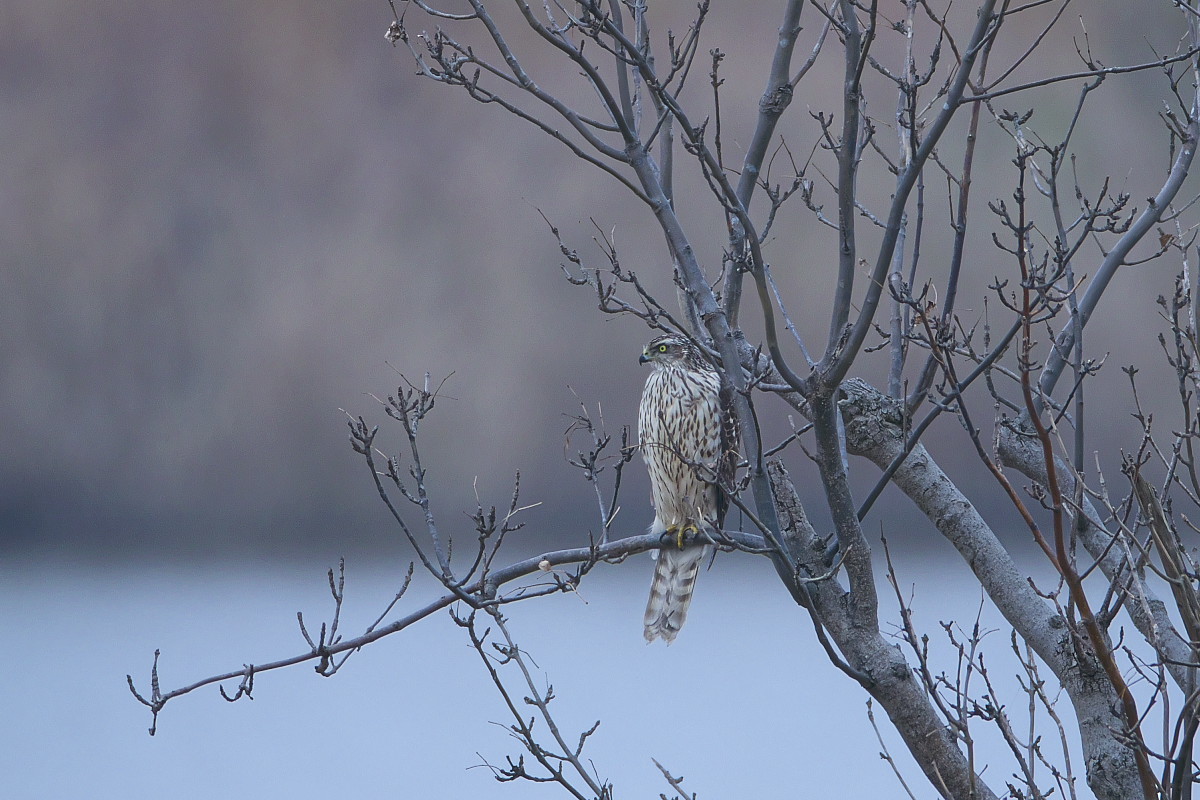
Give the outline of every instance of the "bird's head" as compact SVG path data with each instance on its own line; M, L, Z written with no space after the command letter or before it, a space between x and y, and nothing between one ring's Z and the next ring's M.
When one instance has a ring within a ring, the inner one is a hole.
M676 334L666 334L655 338L645 346L639 360L639 364L652 363L655 367L683 366L688 362L696 360L697 354L694 346L688 339Z

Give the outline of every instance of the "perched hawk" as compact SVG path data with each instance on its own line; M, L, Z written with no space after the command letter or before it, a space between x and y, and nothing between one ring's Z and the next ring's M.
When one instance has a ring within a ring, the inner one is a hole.
M684 336L669 334L655 338L644 349L639 362L653 365L639 407L639 434L641 451L649 473L655 517L650 532L673 537L678 545L663 547L659 553L644 619L646 641L651 642L659 636L669 644L683 626L701 564L711 550L711 546L694 542L687 544L684 538L722 525L726 501L714 481L731 476L736 452L734 429L722 393L720 376L696 347Z

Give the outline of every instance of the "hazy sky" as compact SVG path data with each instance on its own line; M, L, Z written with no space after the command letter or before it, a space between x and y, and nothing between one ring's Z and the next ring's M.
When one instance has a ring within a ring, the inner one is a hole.
M591 265L602 265L601 230L658 296L672 298L668 258L651 218L620 188L512 118L417 76L407 52L383 40L391 15L387 2L70 2L7 0L0 9L0 608L24 673L4 682L0 705L20 722L0 726L0 750L16 760L16 796L189 796L263 794L345 789L341 774L353 772L362 797L398 796L430 782L429 752L460 793L502 791L464 767L508 751L503 735L479 736L499 714L489 693L458 697L457 669L475 692L484 677L445 618L358 656L346 676L319 683L305 666L243 706L228 708L210 691L168 709L159 738L145 737L146 714L123 693L126 671L144 680L156 646L172 684L296 650L295 610L322 606L323 569L346 554L366 596L385 603L409 557L346 433L347 412L382 426L378 446L395 452L403 440L378 403L406 377L452 378L422 432L423 456L444 528L469 539L474 503L506 505L517 469L529 511L513 552L582 544L597 525L592 489L565 461L580 443L563 443L581 401L615 434L632 423L645 374L636 361L649 332L639 322L599 314L593 295L561 278L561 256L540 209ZM705 575L687 631L671 650L643 648L638 624L650 562L643 558L597 582L581 614L570 597L521 619L552 680L612 711L599 743L623 786L662 792L647 757L659 754L705 798L796 779L781 763L804 755L812 720L836 717L834 749L856 748L865 785L897 797L855 692L818 654L806 619L785 602L762 562ZM1093 391L1092 443L1108 464L1139 441L1121 365L1142 364L1150 403L1169 396L1170 376L1157 360L1157 294L1169 292L1178 263L1168 259L1121 273L1089 332L1089 354L1109 360ZM1075 149L1082 185L1094 192L1106 173L1141 206L1167 166L1161 76L1111 79L1091 97ZM1089 44L1104 63L1140 62L1174 49L1178 22L1167 1L1149 4L1082 4L1087 30L1074 18L1013 80L1079 68L1076 48ZM705 44L725 50L726 149L740 158L769 59L779 3L715 4ZM767 255L810 350L827 330L834 239L796 202L778 219ZM979 602L962 564L902 497L887 492L867 524L901 544L915 579L930 583L930 626L945 609L968 622ZM1021 542L1016 518L947 418L929 442L1010 542ZM840 66L820 60L780 131L801 159L821 138L810 112L840 109ZM975 216L1012 192L1012 141L988 124L980 141ZM680 176L679 208L714 276L725 237L697 176ZM967 326L983 318L985 287L1005 263L984 224L975 231L960 310ZM1031 130L1061 137L1078 95L1075 85L1006 100L999 108L1037 107ZM641 531L651 519L644 473L636 461L628 470L617 534ZM945 214L929 222L923 263L934 278L945 273ZM820 527L820 495L804 454L788 462ZM653 703L682 712L657 737L637 714ZM548 86L566 86L574 75L540 54L530 60ZM664 2L657 34L682 25L694 2ZM820 760L813 787L837 787L845 767ZM885 201L892 180L878 171L862 187L868 201ZM761 404L768 432L787 428L784 409ZM708 716L706 694L746 693ZM855 374L880 381L878 355L856 365ZM878 471L857 464L856 486L870 487ZM763 750L755 736L803 734ZM944 203L946 185L930 181L929 204ZM785 687L766 683L759 672L786 672ZM703 78L689 97L705 115ZM714 720L719 742L693 734ZM818 169L818 201L834 204ZM820 24L810 16L803 41L808 48ZM870 109L890 119L892 97ZM712 754L729 753L732 775Z
M592 525L589 488L564 462L564 433L582 398L615 431L632 423L644 373L635 360L649 332L639 322L600 315L589 292L562 280L557 246L539 212L543 210L590 264L599 264L598 229L616 238L624 264L670 301L669 263L651 219L618 187L510 117L416 76L408 53L383 41L391 10L380 3L118 3L84 12L69 2L14 2L0 10L0 243L0 415L0 553L31 549L71 558L150 556L223 557L251 551L333 557L348 551L391 552L397 538L346 440L346 412L386 423L377 401L407 377L454 375L423 436L439 511L455 522L463 506L506 502L513 473L521 469L526 501L547 501L531 518L531 536L581 535ZM1093 96L1095 135L1080 138L1081 174L1115 170L1117 183L1140 198L1161 174L1166 152L1130 143L1163 139L1153 121L1163 84L1150 78L1110 82ZM767 251L795 319L815 350L826 327L833 240L797 202L780 216ZM758 33L771 42L775 3L753 15L716 6L708 44L724 48L726 148L739 154L758 95L768 51L734 45ZM821 60L780 130L795 152L810 150L820 137L809 112L838 106L839 72ZM724 239L695 175L681 168L679 205L706 263L716 268ZM992 125L979 145L982 192L973 211L1011 191L1011 142ZM968 325L982 317L984 286L1004 266L980 225L960 308ZM1091 45L1111 59L1146 60L1149 45L1122 41L1112 10L1088 28ZM1060 136L1076 94L1073 88L1029 96L1039 103L1032 130ZM1077 22L1016 77L1077 68ZM1150 324L1144 337L1117 337L1096 346L1120 365L1156 346ZM1146 320L1177 266L1166 262L1147 268L1158 288L1128 302ZM645 486L640 470L630 470L623 525L643 526ZM936 278L948 227L940 217L929 224L923 262ZM550 86L568 85L567 76L535 48L532 63ZM682 27L693 4L665 4L657 30ZM1103 125L1115 110L1146 107L1145 125ZM947 420L940 456L953 464L963 443ZM1118 371L1112 368L1115 414L1130 408ZM863 179L865 198L887 198L887 181ZM783 429L783 409L763 403L765 423ZM386 426L378 442L389 452L401 443ZM867 359L854 373L878 379L877 361ZM818 201L833 203L818 174ZM976 502L1004 502L989 489ZM929 190L931 208L946 189Z

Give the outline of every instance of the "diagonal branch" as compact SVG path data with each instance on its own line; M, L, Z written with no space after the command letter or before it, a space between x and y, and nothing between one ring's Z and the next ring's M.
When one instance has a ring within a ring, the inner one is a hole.
M664 545L658 534L643 534L624 538L596 546L571 548L543 553L491 571L484 577L462 587L461 592L447 592L423 606L385 625L378 625L359 636L328 644L318 651L311 648L303 653L269 662L254 664L251 670L255 674L277 670L314 660L328 659L338 654L352 651L399 632L466 598L472 605L483 608L514 602L529 596L525 594L502 596L497 593L500 588L531 575L548 573L555 567L571 564L594 565L601 562L618 561L630 555L656 549ZM247 677L247 666L205 678L167 692L156 692L149 701L137 693L131 676L127 676L130 689L139 700L156 714L171 700L206 686ZM763 549L767 544L761 536L739 531L722 531L723 538L748 549ZM573 591L576 581L560 578L549 586L550 591ZM157 655L153 681L157 690Z

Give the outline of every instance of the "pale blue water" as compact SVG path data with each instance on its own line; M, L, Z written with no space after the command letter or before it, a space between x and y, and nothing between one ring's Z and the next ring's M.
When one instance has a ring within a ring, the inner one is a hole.
M171 702L160 717L158 736L147 736L150 715L127 693L126 672L147 692L152 651L161 647L160 671L164 690L253 661L260 663L303 651L294 613L303 609L315 628L329 606L321 565L187 570L178 568L64 569L30 562L0 566L0 611L7 654L0 689L0 797L71 798L355 797L359 798L554 797L555 789L496 783L486 769L470 769L485 757L499 764L520 748L495 721L508 724L505 710L463 634L443 613L360 653L333 679L320 678L306 665L258 676L254 701L228 704L210 687ZM551 598L511 608L512 628L556 689L560 724L571 742L598 717L603 723L586 751L620 798L673 795L650 760L655 756L702 798L876 796L901 796L866 719L863 693L826 662L804 613L788 604L764 561L723 559L701 579L691 616L678 641L669 648L642 642L640 618L651 567L648 558L597 573L579 596ZM374 619L399 580L351 562L343 624L351 636ZM932 627L956 605L967 623L979 600L964 580L946 576L923 587L917 597ZM880 725L901 765L909 763L895 735L883 719ZM912 764L904 767L919 796L931 796ZM411 590L408 608L433 594L424 581Z

